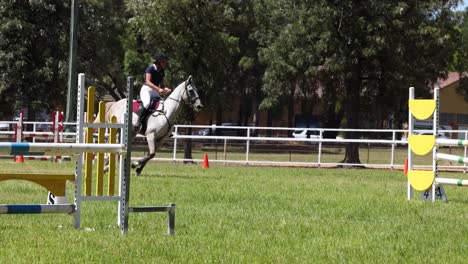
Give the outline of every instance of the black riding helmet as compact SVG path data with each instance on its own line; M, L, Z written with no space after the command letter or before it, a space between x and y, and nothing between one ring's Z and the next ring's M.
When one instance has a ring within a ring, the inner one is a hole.
M168 56L164 53L160 52L161 53L157 53L153 56L153 60L157 63L163 60L170 60L170 57Z

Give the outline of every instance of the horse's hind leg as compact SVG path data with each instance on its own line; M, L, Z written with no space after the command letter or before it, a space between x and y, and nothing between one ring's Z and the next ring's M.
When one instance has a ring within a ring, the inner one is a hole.
M153 158L154 158L155 154L156 153L153 153L149 154L145 157L137 161L132 164L132 168L136 168L136 173L138 177L141 173L147 162Z

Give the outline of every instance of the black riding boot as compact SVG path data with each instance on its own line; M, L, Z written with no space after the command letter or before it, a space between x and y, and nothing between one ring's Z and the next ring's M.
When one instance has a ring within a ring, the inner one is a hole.
M143 124L146 118L146 117L152 112L144 107L140 107L137 112L138 118L137 122L134 128L137 132L143 129ZM142 132L144 132L143 130Z

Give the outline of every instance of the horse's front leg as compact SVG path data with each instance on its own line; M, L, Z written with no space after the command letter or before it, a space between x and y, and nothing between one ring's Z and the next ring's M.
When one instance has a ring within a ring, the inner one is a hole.
M148 154L147 156L132 163L132 168L135 168L137 176L139 176L148 161L155 157L155 139L154 141L155 136L154 133L150 133L146 135L146 136L148 147Z

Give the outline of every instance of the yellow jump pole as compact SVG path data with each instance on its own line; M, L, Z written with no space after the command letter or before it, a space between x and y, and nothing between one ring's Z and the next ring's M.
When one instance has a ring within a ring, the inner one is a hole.
M103 185L104 163L104 153L98 153L97 155L96 188L96 195L98 196L102 196L103 194ZM105 121L105 102L101 101L99 104L99 114L98 119L99 123L104 123ZM105 128L98 128L98 143L100 144L105 143Z
M115 153L110 153L109 156L109 161L108 182L108 196L114 196L115 180L115 173L116 157ZM109 137L109 143L112 144L116 143L117 128L110 128ZM111 123L117 123L117 119L115 116L111 116Z
M84 190L85 196L91 196L92 172L92 165L93 153L86 152L85 157L85 183ZM87 111L86 122L88 123L92 123L94 117L95 89L92 85L88 89ZM86 132L85 143L93 143L93 128L89 127L86 127Z

